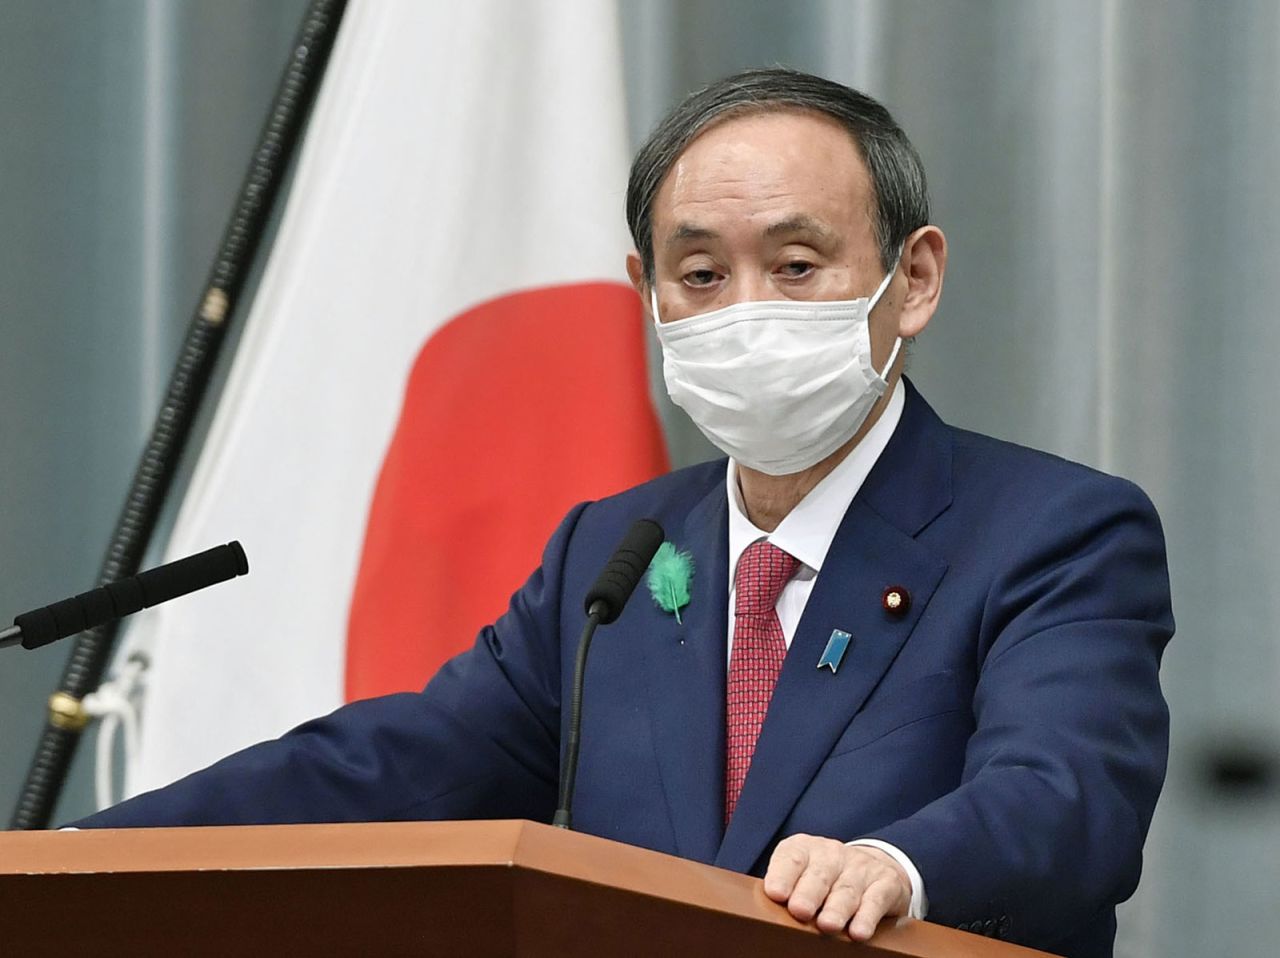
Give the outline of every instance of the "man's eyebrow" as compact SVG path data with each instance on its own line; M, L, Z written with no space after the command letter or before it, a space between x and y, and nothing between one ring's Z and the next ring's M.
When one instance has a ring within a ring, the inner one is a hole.
M813 217L806 214L796 214L774 223L767 227L764 234L767 238L787 234L808 233L828 241L834 239L836 234L830 227Z
M719 234L713 230L688 223L681 223L676 228L666 239L664 245L669 248L681 242L689 240L707 240L719 238Z

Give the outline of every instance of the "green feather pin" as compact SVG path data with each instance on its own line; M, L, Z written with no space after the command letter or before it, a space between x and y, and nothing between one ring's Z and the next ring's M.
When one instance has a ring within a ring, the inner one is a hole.
M690 585L694 571L694 560L688 552L678 550L671 542L663 542L657 551L649 567L647 579L650 592L656 605L664 611L674 614L677 622L683 624L679 610L690 603Z

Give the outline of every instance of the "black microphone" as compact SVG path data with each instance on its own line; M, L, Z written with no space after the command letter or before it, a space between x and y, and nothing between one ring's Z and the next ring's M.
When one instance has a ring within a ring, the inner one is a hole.
M587 656L594 631L599 624L609 624L617 619L665 537L661 525L650 519L641 519L634 522L587 594L584 605L588 617L579 644L576 659L570 711L566 757L561 777L558 808L551 823L556 826L571 829L571 810L580 743L582 697Z
M600 624L609 624L617 619L629 597L648 567L664 538L663 528L651 519L641 519L634 522L586 596L584 606L587 616L597 615Z
M239 541L234 541L97 588L86 593L16 616L13 627L0 631L0 648L18 644L30 650L132 614L144 609L247 573L249 564Z

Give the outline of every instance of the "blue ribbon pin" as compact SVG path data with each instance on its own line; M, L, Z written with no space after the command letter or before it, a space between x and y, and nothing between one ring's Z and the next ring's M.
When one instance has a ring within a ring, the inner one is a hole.
M832 633L823 653L817 665L819 670L827 666L834 676L852 640L852 634L836 628Z

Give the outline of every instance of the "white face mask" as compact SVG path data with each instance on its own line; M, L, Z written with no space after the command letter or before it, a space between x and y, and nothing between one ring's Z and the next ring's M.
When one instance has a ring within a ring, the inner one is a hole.
M802 472L826 458L853 437L887 387L886 379L902 344L898 337L882 373L875 371L872 361L868 317L896 272L896 262L872 296L846 301L765 301L737 303L714 311L665 324L659 322L656 290L651 289L651 305L664 360L664 376L669 394L713 444L743 466L774 476Z

